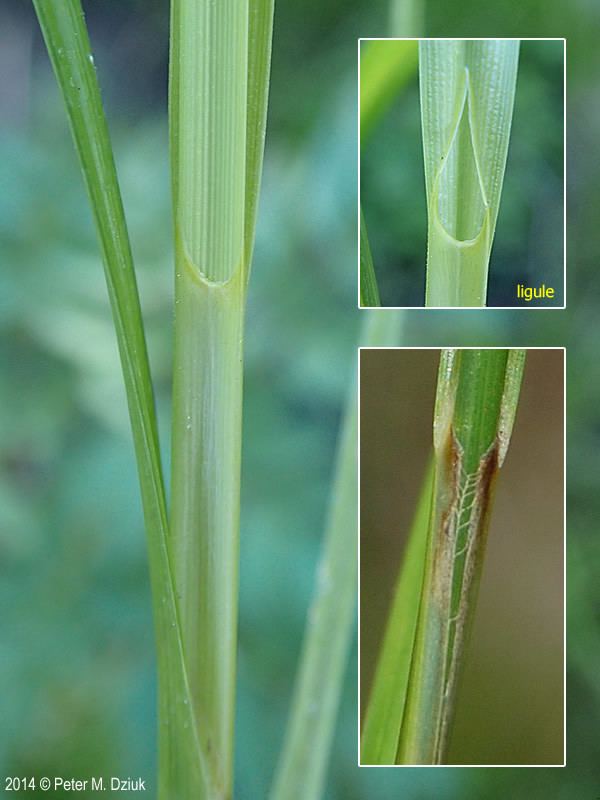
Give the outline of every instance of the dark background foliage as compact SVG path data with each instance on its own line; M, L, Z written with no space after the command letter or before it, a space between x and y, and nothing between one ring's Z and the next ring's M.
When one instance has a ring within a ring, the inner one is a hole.
M94 234L63 111L28 2L0 0L0 96L2 188L0 195L0 677L1 684L0 769L1 774L143 775L152 787L155 764L154 660L145 550L135 471L114 339ZM310 0L302 4L280 3L276 11L271 106L260 221L248 310L243 486L239 698L236 785L238 798L264 798L280 744L320 541L338 422L354 365L360 312L356 311L356 38L387 33L387 2ZM600 8L590 0L575 0L567 7L555 0L428 3L427 34L450 36L567 36L568 42L569 271L567 312L408 312L404 337L407 345L566 345L568 369L568 767L564 770L357 770L356 649L350 662L326 794L332 800L410 798L499 798L596 797L600 788L598 740L600 709L597 566L600 548L597 532L600 423L598 413L598 161L593 155L599 133L599 51L593 34L600 24ZM112 133L139 274L159 403L163 444L168 442L172 286L166 120L167 0L88 0L85 4Z

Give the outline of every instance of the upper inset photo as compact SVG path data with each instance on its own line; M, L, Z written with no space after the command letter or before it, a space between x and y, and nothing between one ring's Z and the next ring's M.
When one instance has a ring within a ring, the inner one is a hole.
M565 39L360 39L358 53L359 108L358 188L359 308L562 308L566 307L565 250L566 207L565 196Z

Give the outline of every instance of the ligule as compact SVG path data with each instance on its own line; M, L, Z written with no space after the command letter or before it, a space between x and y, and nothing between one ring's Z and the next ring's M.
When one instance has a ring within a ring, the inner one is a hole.
M419 62L422 130L428 214L428 230L426 306L484 306L486 301L488 265L493 241L507 156L515 93L519 45L518 40L423 40L419 46Z

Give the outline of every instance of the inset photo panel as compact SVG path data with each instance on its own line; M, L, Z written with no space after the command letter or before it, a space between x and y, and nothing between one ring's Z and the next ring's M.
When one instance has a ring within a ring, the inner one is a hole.
M360 39L358 45L358 194L357 227L359 307L498 308L557 309L566 308L565 247L566 213L565 175L566 39Z
M361 348L359 352L359 742L359 766L565 766L565 351L561 348L511 349L487 348L441 349Z

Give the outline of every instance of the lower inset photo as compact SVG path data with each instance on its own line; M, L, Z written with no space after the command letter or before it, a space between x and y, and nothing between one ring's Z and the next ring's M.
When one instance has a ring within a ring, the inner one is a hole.
M561 348L418 348L361 348L359 354L359 496L360 500L359 575L359 766L453 765L458 766L565 766L565 350Z

